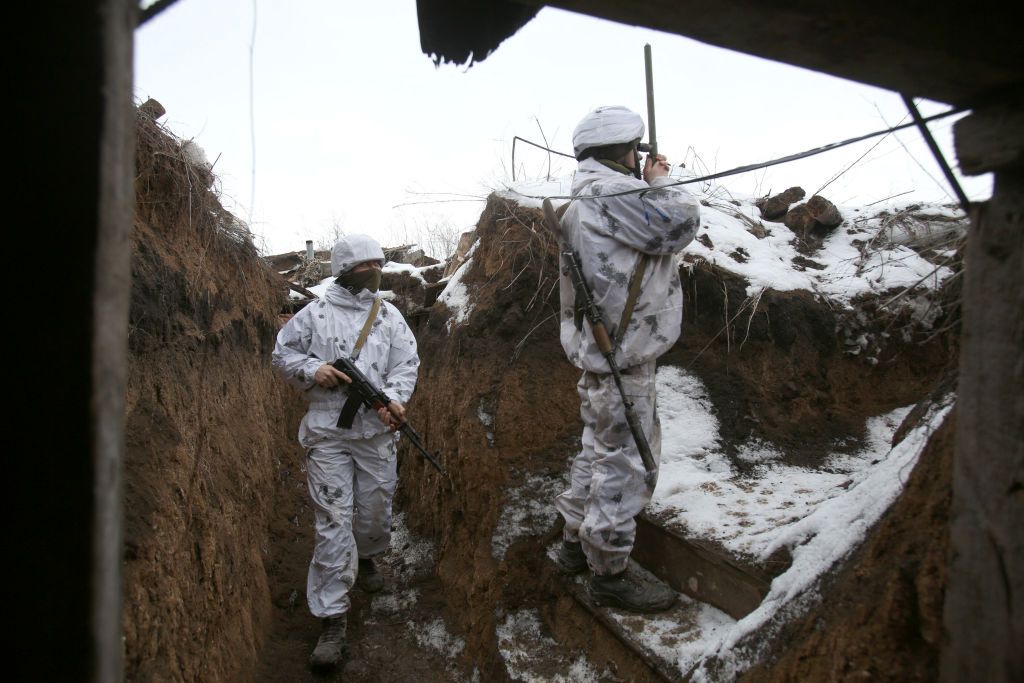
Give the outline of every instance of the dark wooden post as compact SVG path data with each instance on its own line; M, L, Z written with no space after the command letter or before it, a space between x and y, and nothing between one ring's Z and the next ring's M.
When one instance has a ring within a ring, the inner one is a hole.
M129 240L134 206L133 182L135 125L132 92L133 36L138 8L136 0L88 0L77 2L19 5L12 21L16 73L11 100L16 117L11 136L18 164L7 207L22 214L9 222L11 240L22 236L32 244L7 250L19 261L37 263L28 274L34 297L9 311L8 347L7 380L9 398L24 409L17 420L9 419L5 502L13 509L7 516L11 600L8 605L10 663L16 680L115 682L123 679L121 621L122 498L121 486L130 274Z
M962 344L960 360L951 529L952 552L943 617L947 638L942 654L941 675L943 681L984 681L992 683L1024 680L1024 105L1020 96L999 105L977 110L955 126L955 144L961 169L967 174L995 173L992 200L975 208L964 267Z

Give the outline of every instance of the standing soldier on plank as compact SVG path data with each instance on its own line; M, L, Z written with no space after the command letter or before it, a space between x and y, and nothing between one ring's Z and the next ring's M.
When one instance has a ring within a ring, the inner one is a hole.
M656 409L655 362L679 337L682 319L682 292L676 255L693 239L700 224L698 201L668 177L669 167L663 156L645 158L641 177L639 143L646 131L642 117L622 106L608 106L596 109L581 120L573 133L573 148L579 164L572 186L572 200L562 220L565 243L577 253L584 276L613 342L624 390L631 400L656 464L660 454L660 427ZM626 422L625 407L609 367L577 302L570 274L563 269L560 279L561 310L560 339L569 361L584 371L578 385L583 423L582 448L572 463L569 488L554 501L565 521L564 539L555 560L563 571L572 575L591 568L589 591L598 602L641 612L657 612L672 606L677 595L663 583L643 578L629 563L636 527L634 518L651 499L657 471L647 477L635 439Z

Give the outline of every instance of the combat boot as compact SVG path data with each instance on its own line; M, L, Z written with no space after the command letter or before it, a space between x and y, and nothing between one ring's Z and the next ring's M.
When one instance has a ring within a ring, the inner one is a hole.
M589 584L589 593L599 604L620 608L639 613L652 613L664 611L675 603L677 595L671 588L652 575L640 569L631 562L625 571L612 575L592 575Z
M360 558L358 564L357 585L364 591L368 593L374 593L379 591L383 588L384 582L384 577L378 570L372 558Z
M316 669L334 668L340 661L345 649L346 619L346 614L341 614L323 619L322 631L317 644L310 657L310 666Z
M562 544L554 559L555 563L563 574L570 575L574 575L588 569L588 562L580 542L572 542L563 540Z

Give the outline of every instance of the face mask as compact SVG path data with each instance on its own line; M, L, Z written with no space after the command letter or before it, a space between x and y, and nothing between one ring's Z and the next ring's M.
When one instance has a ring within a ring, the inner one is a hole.
M348 272L338 276L337 281L340 285L348 289L353 293L357 293L363 289L366 289L372 292L378 292L382 274L380 270L374 269L369 269L358 272Z

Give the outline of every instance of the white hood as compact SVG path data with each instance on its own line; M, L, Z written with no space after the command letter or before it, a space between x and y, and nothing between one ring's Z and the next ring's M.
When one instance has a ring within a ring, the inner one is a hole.
M379 260L383 264L385 257L380 244L374 239L368 235L356 234L342 237L333 247L331 257L331 274L335 277L349 270L356 265L366 261Z
M577 125L573 133L574 154L578 157L583 150L591 147L625 143L642 138L645 132L644 121L639 115L623 106L614 105L599 107L585 116Z

